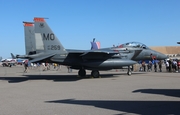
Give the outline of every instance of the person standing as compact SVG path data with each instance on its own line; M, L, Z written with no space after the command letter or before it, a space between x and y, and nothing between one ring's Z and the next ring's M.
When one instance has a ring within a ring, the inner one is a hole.
M166 70L168 73L169 69L169 62L170 61L166 60Z
M169 72L172 72L172 60L170 58L169 63Z
M68 67L67 65L68 73L71 73L72 71L72 70L69 65Z
M158 62L154 61L154 71L157 72L157 63Z
M177 71L180 72L180 60L177 60Z
M145 61L142 61L142 66L144 73L146 70L146 68Z
M178 61L174 60L173 61L174 72L177 72L177 62Z
M28 69L28 60L25 60L24 64L24 68L25 68L24 72L27 73Z
M152 63L153 62L149 61L148 66L148 71L152 71Z
M159 67L159 71L162 72L162 61L160 59L158 63Z
M61 70L61 65L59 64L57 64L57 68L56 71Z

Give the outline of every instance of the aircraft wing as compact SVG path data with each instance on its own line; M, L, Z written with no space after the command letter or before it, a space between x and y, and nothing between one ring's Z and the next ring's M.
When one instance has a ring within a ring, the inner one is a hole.
M108 55L106 56L110 55L109 56L117 54L119 54L119 52L117 51L100 51L102 50L98 51L99 50L91 51L93 50L86 52L80 55L81 56L85 56L92 55L90 56L94 55L92 56L103 55Z
M130 53L130 51L128 50L88 50L88 51L81 54L80 56L93 55L109 55L109 56L121 53Z
M107 59L117 54L119 55L119 52L115 52L110 50L108 51L104 51L106 50L102 51L104 50L88 50L84 52L79 53L81 52L77 53L79 52L75 53L76 52L71 53L77 55L83 59ZM70 52L69 54L71 54Z
M130 51L126 51L114 50L109 50L105 49L107 50L89 50L83 51L85 50L81 51L75 50L71 50L68 55L76 55L82 57L84 59L106 59L112 57L116 55L117 56L121 54L119 53L130 53Z

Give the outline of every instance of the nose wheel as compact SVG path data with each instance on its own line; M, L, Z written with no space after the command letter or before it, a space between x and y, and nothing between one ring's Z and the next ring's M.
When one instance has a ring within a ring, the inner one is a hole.
M129 77L132 73L130 66L128 66L128 70L127 75L129 75Z
M130 70L129 72L128 70L127 75L131 76L132 72Z

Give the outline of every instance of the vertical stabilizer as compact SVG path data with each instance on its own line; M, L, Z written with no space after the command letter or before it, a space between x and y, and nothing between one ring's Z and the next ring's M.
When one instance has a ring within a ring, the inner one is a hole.
M16 59L16 58L13 54L12 52L11 55L12 59Z
M24 23L24 27L25 41L25 45L26 55L30 54L34 54L36 52L35 49L36 51L35 43L34 28L34 24L31 22L22 22Z
M91 41L91 50L101 49L100 48L100 42L95 42L95 38L94 38L92 43Z
M36 39L36 44L41 43L39 42L43 42L43 47L45 52L51 52L66 53L66 51L62 45L59 40L53 32L46 22L44 18L34 18L34 23L35 37L37 40Z

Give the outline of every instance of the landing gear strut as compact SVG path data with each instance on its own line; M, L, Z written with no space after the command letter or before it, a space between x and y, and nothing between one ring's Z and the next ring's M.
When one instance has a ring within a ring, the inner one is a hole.
M130 76L132 73L130 66L128 66L128 70L127 74Z
M92 70L91 75L92 77L97 78L99 77L99 71L97 70Z
M85 77L86 76L86 72L85 69L81 69L78 71L78 75L81 77Z

